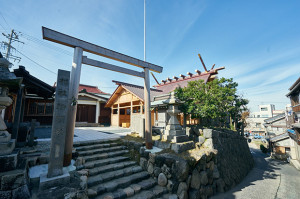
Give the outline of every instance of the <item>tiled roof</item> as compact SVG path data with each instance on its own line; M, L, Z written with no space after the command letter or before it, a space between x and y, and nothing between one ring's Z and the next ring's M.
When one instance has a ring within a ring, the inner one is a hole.
M144 87L136 85L123 82L116 81L112 81L118 85L122 85L123 89L124 88L135 95L142 100L144 100ZM151 87L150 92L150 97L152 102L154 96L161 95L162 93L162 91L157 89L152 89Z
M220 67L222 68L213 69L209 71L203 72L198 71L200 70L196 70L197 73L195 74L188 72L186 76L184 75L180 75L180 77L173 77L173 79L167 78L167 80L162 80L162 83L159 84L154 86L156 88L163 91L163 94L169 93L173 91L178 87L182 87L183 88L187 86L189 81L194 81L202 79L206 84L212 76L218 74L218 71L224 69L224 67Z
M109 94L102 91L100 89L99 90L97 86L93 86L80 84L79 87L79 92L83 90L84 88L88 93L101 94Z
M284 133L270 139L271 142L275 142L285 139L289 138L289 136L287 132L285 133Z
M162 84L153 86L156 87L158 89L163 91L163 94L169 93L173 91L178 87L182 87L183 88L187 86L188 84L188 82L193 81L200 80L200 79L204 80L205 84L207 82L211 74L207 73L208 74L198 75L194 75L191 77L180 78L177 80L173 80L170 82L169 82Z

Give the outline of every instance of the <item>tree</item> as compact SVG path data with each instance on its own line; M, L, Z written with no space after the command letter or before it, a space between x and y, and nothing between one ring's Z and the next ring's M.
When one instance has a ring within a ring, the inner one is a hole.
M215 79L205 84L203 80L192 81L188 83L187 87L183 88L180 87L175 90L175 96L185 103L179 107L182 112L186 115L190 113L192 117L196 118L208 119L209 123L213 119L218 121L224 126L225 119L228 117L233 118L233 123L236 130L243 111L247 110L246 105L248 104L248 100L244 99L237 94L237 87L238 85L235 81L234 83L232 78L228 79L223 78L219 79Z

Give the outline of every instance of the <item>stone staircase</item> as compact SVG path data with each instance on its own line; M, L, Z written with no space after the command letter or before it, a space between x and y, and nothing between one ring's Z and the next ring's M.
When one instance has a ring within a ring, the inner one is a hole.
M129 156L129 152L120 140L114 139L109 140L88 141L73 144L78 154L83 160L83 164L77 167L78 172L88 172L87 186L90 198L102 199L107 198L115 199L120 198L144 199L151 198L174 198L174 195L167 194L167 188L159 186L155 180L134 161L130 160Z

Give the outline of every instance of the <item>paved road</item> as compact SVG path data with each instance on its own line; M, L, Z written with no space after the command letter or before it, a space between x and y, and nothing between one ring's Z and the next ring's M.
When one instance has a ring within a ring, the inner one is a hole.
M300 199L300 172L290 165L284 162L271 159L264 154L258 149L250 148L256 163L254 167L243 181L233 189L225 193L214 196L213 199L233 198L238 199Z

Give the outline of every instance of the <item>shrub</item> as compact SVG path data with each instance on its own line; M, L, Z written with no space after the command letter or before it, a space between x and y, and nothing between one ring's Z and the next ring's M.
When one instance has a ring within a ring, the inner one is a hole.
M262 144L260 145L260 149L263 153L267 153L268 151L268 149Z

